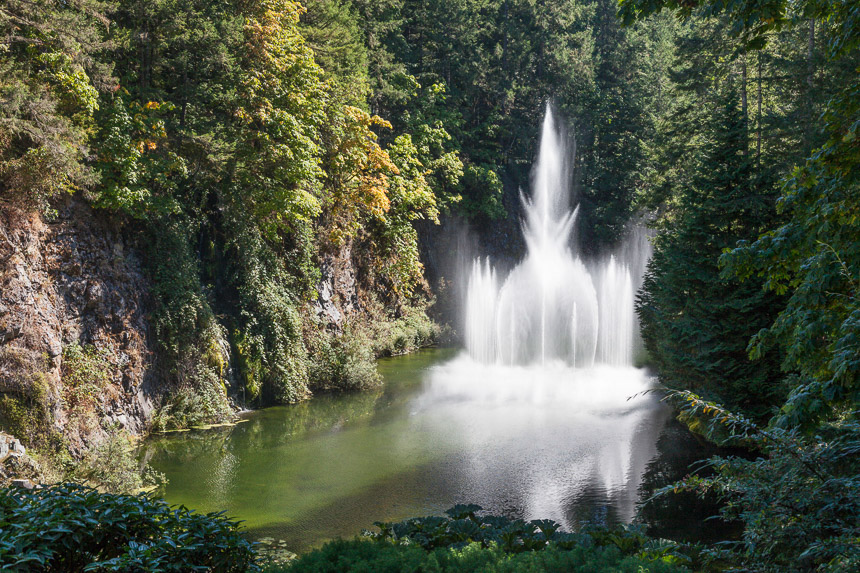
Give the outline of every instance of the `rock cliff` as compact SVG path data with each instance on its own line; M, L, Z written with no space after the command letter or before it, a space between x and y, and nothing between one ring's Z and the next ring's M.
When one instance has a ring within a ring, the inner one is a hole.
M63 436L73 454L97 443L111 431L122 428L134 435L143 434L157 397L150 374L152 358L146 315L148 284L138 261L121 234L79 200L70 199L58 206L56 215L49 218L0 202L0 423L24 440L37 441L46 435ZM81 368L92 370L78 373Z

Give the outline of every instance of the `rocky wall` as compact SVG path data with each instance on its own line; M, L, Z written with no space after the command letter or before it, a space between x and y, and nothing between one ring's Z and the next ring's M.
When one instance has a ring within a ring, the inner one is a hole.
M158 396L151 377L152 354L146 314L148 285L135 254L118 231L78 199L71 198L58 206L56 215L50 218L0 202L0 393L12 397L27 391L25 387L37 376L46 389L45 401L49 412L49 424L68 440L72 453L79 452L99 442L112 431L123 429L135 435L144 433ZM86 349L103 375L94 387L84 386L79 375L75 383L81 388L70 388L66 350L72 346ZM85 400L93 415L85 420L73 410ZM8 425L13 420L0 420L0 425Z

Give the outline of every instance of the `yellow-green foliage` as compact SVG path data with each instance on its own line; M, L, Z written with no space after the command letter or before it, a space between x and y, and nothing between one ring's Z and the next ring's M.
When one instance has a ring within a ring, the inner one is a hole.
M399 316L394 316L383 311L378 318L370 323L369 334L374 353L377 357L390 356L405 354L436 343L440 334L440 327L429 318L423 306L403 307Z
M243 192L236 198L252 213L266 235L272 238L279 229L308 221L319 213L318 182L321 176L317 129L325 119L322 102L326 99L321 78L322 71L314 61L312 52L299 32L298 21L304 10L301 4L292 0L257 0L246 4L248 12L244 28L243 65L240 74L240 106L236 113L241 123L236 127L236 150L240 160L237 172L243 183Z
M65 348L63 354L62 379L64 387L64 400L69 408L92 406L100 393L112 381L113 367L108 359L109 353L106 349L98 349L92 345L81 346L75 343Z
M340 391L365 390L378 385L382 381L377 371L371 341L365 338L361 330L347 324L341 334L322 331L318 331L310 337L309 344L310 361L309 372L309 381L313 390L336 390Z
M143 465L138 461L135 441L126 431L118 430L110 434L107 440L86 452L82 461L72 466L67 479L72 479L77 482L86 482L104 491L112 493L134 493L144 488L158 485L164 482L164 476L153 470L147 465Z
M0 349L0 426L31 446L45 446L49 440L50 412L50 391L45 372L47 368L44 357L32 351L3 345Z
M94 183L93 168L89 165L87 143L92 131L93 115L99 105L95 82L104 80L104 67L87 59L86 52L99 50L105 46L97 28L97 10L90 0L71 3L36 2L9 0L4 2L0 28L0 91L3 95L0 101L0 188L7 197L13 197L19 203L50 212L48 202L59 193L71 192Z

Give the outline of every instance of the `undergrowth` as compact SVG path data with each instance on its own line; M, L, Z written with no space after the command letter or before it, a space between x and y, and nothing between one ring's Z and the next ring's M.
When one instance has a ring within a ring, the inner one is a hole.
M159 571L166 572L202 571L235 572L257 571L254 546L240 535L238 523L215 513L201 515L182 507L171 507L163 501L151 497L107 494L76 484L59 484L30 491L22 488L0 489L0 567L5 571L28 572L72 571L127 572Z
M447 511L445 516L415 518L395 523L376 523L379 533L365 532L365 539L334 541L297 559L291 565L270 567L267 571L311 572L320 573L345 571L402 572L454 572L587 571L597 573L665 573L685 571L690 559L676 551L676 547L668 542L650 539L630 528L589 528L577 533L562 532L560 525L550 520L524 521L489 515L480 515L481 507L474 505L459 505Z

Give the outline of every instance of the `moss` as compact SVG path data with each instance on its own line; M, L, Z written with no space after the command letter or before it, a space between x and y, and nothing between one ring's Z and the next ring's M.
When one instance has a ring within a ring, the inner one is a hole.
M38 442L40 437L36 434L42 430L43 422L34 409L29 407L26 400L19 396L4 394L0 399L0 427L19 438L28 445Z

